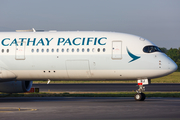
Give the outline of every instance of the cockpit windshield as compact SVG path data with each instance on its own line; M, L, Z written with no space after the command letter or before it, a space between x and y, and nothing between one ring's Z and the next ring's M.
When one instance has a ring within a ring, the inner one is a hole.
M143 49L144 52L147 53L160 52L162 51L156 46L145 46Z

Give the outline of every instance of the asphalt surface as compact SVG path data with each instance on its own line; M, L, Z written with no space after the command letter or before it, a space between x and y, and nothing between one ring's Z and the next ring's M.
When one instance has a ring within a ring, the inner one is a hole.
M180 98L148 98L144 101L136 101L132 98L108 97L103 98L99 97L98 98L84 97L83 98L79 97L41 97L30 98L26 97L20 98L22 97L12 98L7 97L5 98L0 98L0 119L3 120L61 120L100 120L104 119L109 120L114 120L125 119L132 120L130 119L140 120L154 119L161 120L169 120L171 119L176 120L180 120Z
M55 92L107 92L124 91L136 91L138 88L137 84L127 84L121 83L123 84L33 84L32 88L33 87L41 89L40 90L40 92L48 92L46 91ZM152 84L145 86L146 91L159 91L163 92L168 91L180 91L180 84Z

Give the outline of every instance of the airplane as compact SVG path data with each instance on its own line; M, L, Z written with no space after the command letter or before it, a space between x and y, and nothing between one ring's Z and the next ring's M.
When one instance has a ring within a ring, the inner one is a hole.
M151 79L161 77L172 73L178 69L176 63L160 50L155 44L148 40L139 36L123 33L112 32L82 31L37 31L33 28L32 31L3 32L0 32L0 92L13 93L26 92L30 90L32 86L32 81L37 80L107 80L137 80L139 88L135 91L137 92L134 97L136 101L144 101L146 97L144 93L145 89L145 85L151 84Z

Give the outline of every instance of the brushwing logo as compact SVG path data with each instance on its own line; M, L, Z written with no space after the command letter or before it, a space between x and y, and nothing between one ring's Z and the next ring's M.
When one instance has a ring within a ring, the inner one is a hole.
M128 50L128 49L127 47L127 51L129 55L132 59L133 60L129 61L129 63L134 61L140 58L140 57L133 54Z

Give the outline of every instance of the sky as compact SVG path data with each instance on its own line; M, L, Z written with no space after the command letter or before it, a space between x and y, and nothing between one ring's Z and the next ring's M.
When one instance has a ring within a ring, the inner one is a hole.
M160 47L164 47L168 49L173 48L180 48L180 0L0 0L0 32L7 31L24 30L34 28L37 30L47 30L70 31L106 31L128 33L140 36L147 39L151 41Z

